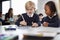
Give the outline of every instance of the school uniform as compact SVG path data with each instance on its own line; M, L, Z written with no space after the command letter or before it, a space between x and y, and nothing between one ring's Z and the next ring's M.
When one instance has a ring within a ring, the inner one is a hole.
M25 21L27 22L27 26L32 26L32 21L33 23L37 23L40 26L40 23L39 23L39 16L35 13L31 15L31 17L29 17L29 15L27 13L22 14L22 16L16 21L16 25L18 25L19 27L21 21L23 21L23 18L24 18ZM23 16L23 17L22 17Z
M3 26L5 21L0 18L0 22L1 22Z
M51 27L59 27L59 22L58 15L55 13L52 17L48 16L47 16L43 18L43 22L48 22L49 23L48 26Z
M13 21L13 17L10 17L8 12L7 14L6 12L5 17L5 25L10 25L11 21ZM8 21L10 22L7 22Z

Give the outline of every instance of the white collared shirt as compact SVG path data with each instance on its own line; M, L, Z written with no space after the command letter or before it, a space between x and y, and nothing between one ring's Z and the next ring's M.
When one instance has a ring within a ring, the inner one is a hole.
M51 20L55 15L56 17L56 12L52 17L48 16Z
M29 17L33 17L34 13L31 14L27 13L27 14Z

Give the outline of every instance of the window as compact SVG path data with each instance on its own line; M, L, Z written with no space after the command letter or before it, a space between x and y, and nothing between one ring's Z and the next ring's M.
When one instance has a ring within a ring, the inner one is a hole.
M10 1L3 1L2 4L2 13L5 14L7 13L10 7Z

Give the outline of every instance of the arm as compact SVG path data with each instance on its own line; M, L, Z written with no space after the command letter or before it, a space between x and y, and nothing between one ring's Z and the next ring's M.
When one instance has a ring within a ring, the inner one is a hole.
M59 25L58 21L53 22L55 23L49 23L48 26L51 27L59 27Z
M41 22L39 20L39 16L37 14L35 17L35 22L39 25L37 26L41 26Z
M15 24L18 26L19 26L21 21L23 21L22 17L20 17L16 22Z
M48 26L55 27L59 27L59 20L57 16L54 20L54 23L49 23Z

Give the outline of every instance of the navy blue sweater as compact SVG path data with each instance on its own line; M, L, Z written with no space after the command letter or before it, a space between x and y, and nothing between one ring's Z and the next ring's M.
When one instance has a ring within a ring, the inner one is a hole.
M43 18L43 22L48 22L49 23L48 26L51 27L59 27L59 20L57 15L51 18L51 19L47 16Z
M0 23L1 21L3 26L5 21L0 18Z
M24 18L27 23L27 26L32 26L32 22L37 23L38 23L39 27L40 26L39 19L38 15L34 13L33 17L30 17L26 14L28 13L23 13L25 14L22 14ZM16 25L18 25L19 26L21 21L23 21L22 17L21 17L16 21Z

